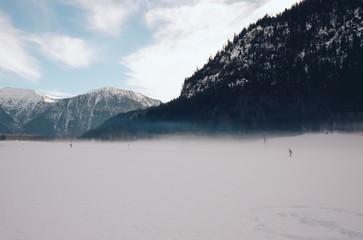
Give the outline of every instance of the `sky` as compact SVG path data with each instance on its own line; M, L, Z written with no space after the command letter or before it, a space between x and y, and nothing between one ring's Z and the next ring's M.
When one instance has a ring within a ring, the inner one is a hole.
M297 0L121 0L0 0L0 88L9 87L32 89L44 94L57 98L68 97L85 93L91 90L108 86L131 90L165 102L178 97L185 79L193 74L197 67L201 67L230 39L244 28L266 14L273 15L294 4Z

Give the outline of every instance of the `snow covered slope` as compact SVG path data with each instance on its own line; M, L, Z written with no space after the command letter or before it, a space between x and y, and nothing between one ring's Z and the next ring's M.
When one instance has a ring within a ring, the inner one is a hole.
M33 90L25 89L11 88L7 87L0 90L0 107L2 107L6 114L10 116L15 122L15 129L20 129L22 125L26 124L38 115L43 112L47 110L51 105L51 103L56 102L56 100L43 95Z
M20 132L36 134L43 134L53 136L67 136L71 135L76 136L99 125L109 118L119 113L160 105L160 101L153 99L131 91L123 90L110 87L94 90L82 95L64 99L53 99L38 93L32 90L9 88L0 89L0 107L4 108L4 112L14 120L13 132ZM6 124L10 121L6 119Z
M100 143L83 141L75 143L71 150L68 142L14 142L10 141L0 142L0 193L0 239L45 240L143 240L147 239L170 240L363 240L363 147L363 134L307 134L295 136L256 138L247 139L229 138L196 138L189 136L178 136L145 141ZM289 157L288 148L292 148L293 156Z
M250 26L234 37L233 41L228 41L224 48L206 63L204 67L185 80L180 96L190 98L210 88L241 88L258 84L260 88L265 87L296 84L301 85L310 90L317 85L322 84L324 89L336 87L342 80L342 72L350 72L359 59L362 50L363 18L362 0L350 1L328 0L319 1L307 0L297 4L291 9L274 17L266 16Z
M138 109L144 109L150 107L159 105L160 101L152 99L135 92L109 87L106 87L88 92L88 93L71 98L61 99L44 112L27 124L23 129L28 133L35 133L56 136L78 136L87 131L98 126L108 119L118 114Z

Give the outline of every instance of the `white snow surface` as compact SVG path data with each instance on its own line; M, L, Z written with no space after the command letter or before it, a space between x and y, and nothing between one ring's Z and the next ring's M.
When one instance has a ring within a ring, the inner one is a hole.
M69 142L20 142L10 141L0 142L0 239L53 240L147 239L170 240L205 239L212 240L271 239L275 240L340 239L363 239L363 147L363 136L354 134L307 134L298 136L268 138L265 143L263 138L243 139L220 138L216 139L197 139L190 137L179 137L145 141L101 143L95 142L73 142L73 148L69 148ZM291 158L288 152L289 148L293 151Z

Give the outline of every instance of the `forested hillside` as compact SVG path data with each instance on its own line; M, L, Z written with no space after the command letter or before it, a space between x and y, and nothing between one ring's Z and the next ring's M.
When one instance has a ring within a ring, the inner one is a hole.
M220 51L190 77L185 79L180 97L168 103L147 111L134 112L132 116L120 114L97 129L85 135L89 137L122 138L132 135L141 136L153 134L184 132L221 132L242 133L248 131L272 131L281 130L302 131L335 129L352 130L361 128L363 105L363 65L362 42L363 23L362 0L305 0L280 14L274 17L266 16L235 35L234 39L226 43Z

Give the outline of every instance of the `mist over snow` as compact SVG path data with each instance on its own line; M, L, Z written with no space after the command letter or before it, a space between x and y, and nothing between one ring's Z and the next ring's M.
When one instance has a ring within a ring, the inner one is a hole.
M0 239L32 239L43 240L72 239L83 240L116 239L219 239L231 240L252 239L363 239L363 173L363 160L362 135L348 134L308 134L304 135L270 138L233 139L229 138L201 139L190 137L179 137L129 142L74 142L71 149L68 142L26 142L0 141ZM288 151L289 147L293 152L290 158Z

